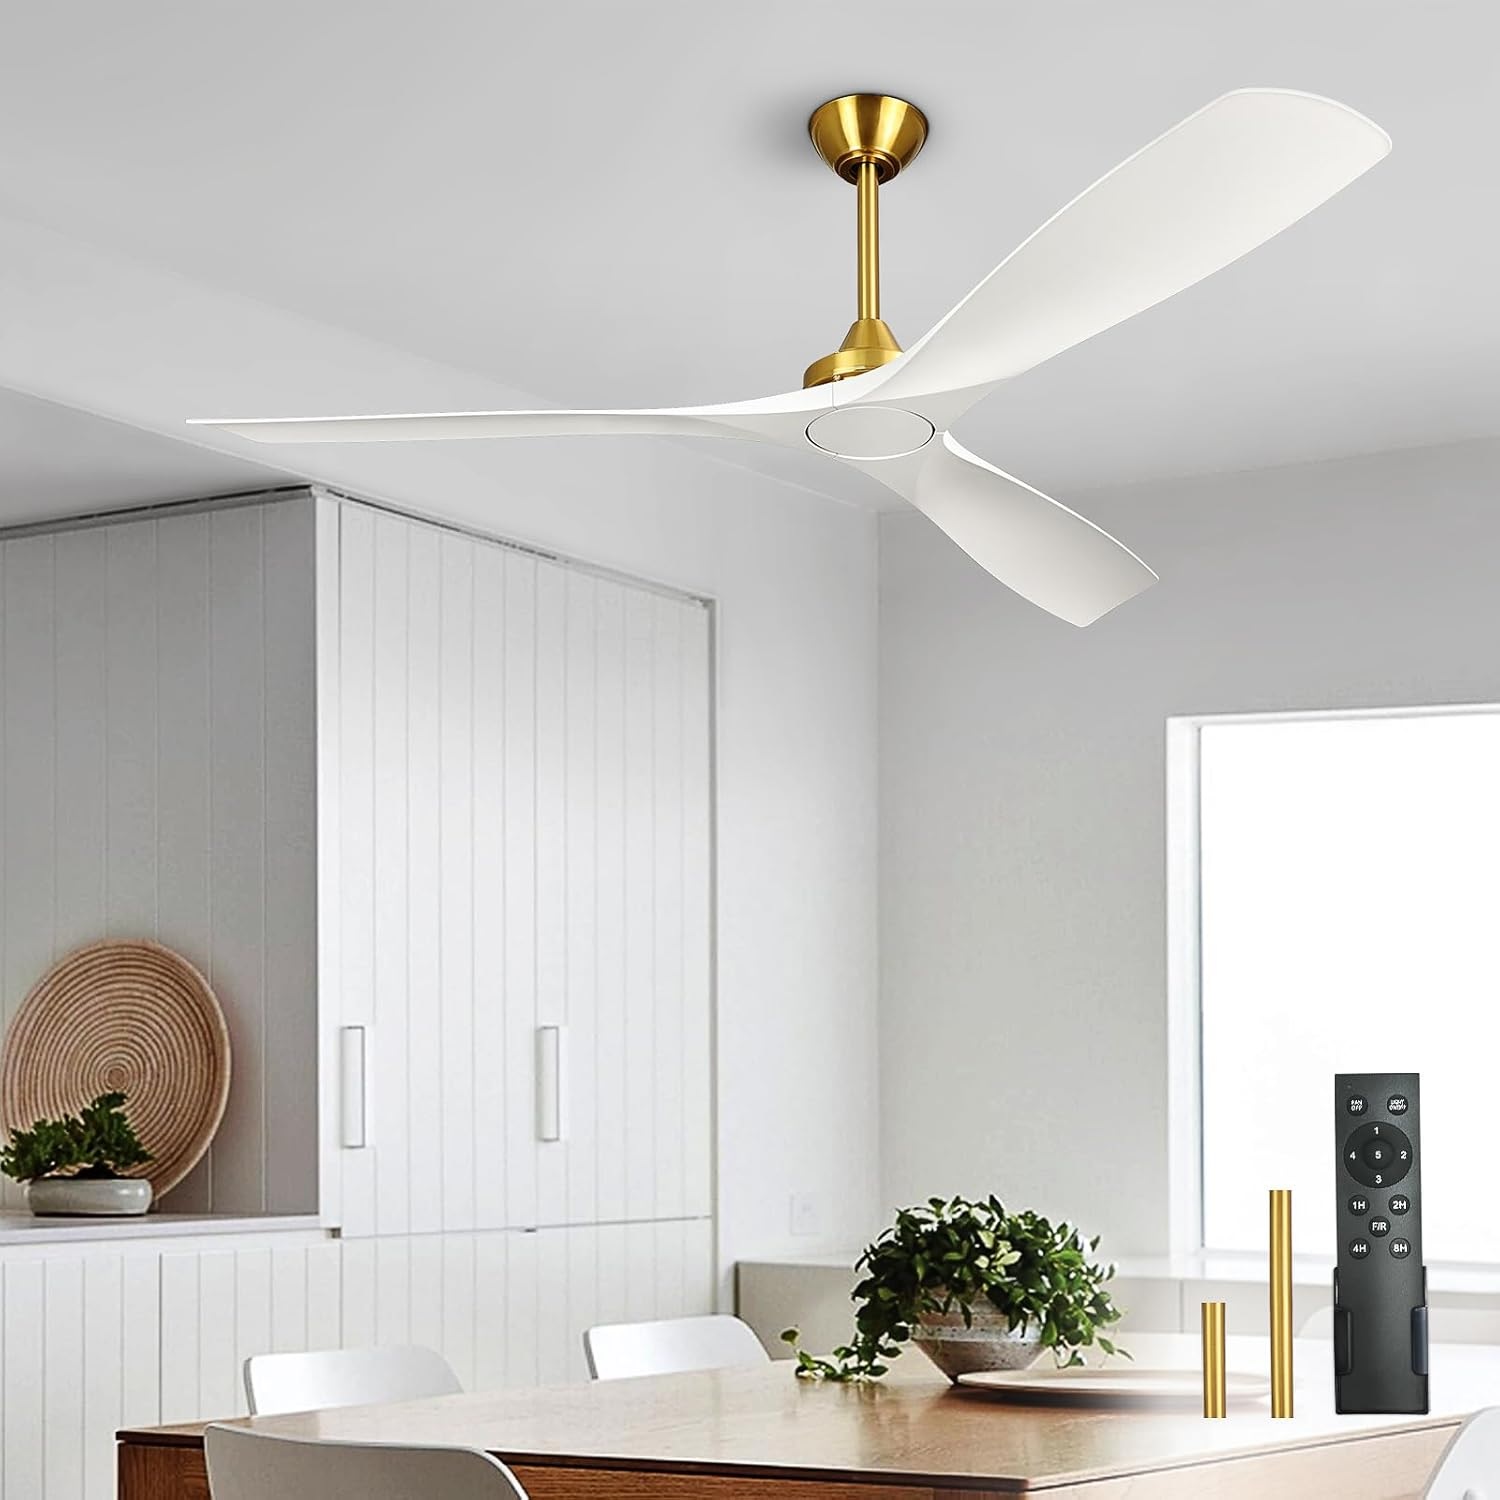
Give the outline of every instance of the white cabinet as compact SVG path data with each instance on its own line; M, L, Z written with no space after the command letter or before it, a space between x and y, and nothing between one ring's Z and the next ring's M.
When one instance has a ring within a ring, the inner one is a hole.
M711 1304L711 1226L706 1219L519 1231L490 1231L424 1236L394 1236L342 1241L344 1344L417 1342L441 1350L468 1389L586 1380L581 1333L595 1322L677 1316L700 1311Z
M222 1418L244 1413L243 1359L261 1352L419 1342L442 1351L469 1390L586 1379L580 1335L592 1322L674 1316L710 1305L711 1225L698 1221L335 1240L309 1234L218 1236L199 1246L107 1243L0 1248L0 1500L109 1500L114 1494L114 1433L122 1426Z
M274 1347L334 1347L340 1342L339 1243L306 1233L286 1236L217 1237L212 1250L139 1242L0 1247L0 1496L5 1500L108 1500L115 1492L115 1434L119 1427L233 1414L245 1410L238 1372L243 1356Z
M339 791L336 879L325 900L340 958L340 1025L365 1027L367 1147L338 1151L340 1223L350 1237L709 1218L712 1212L710 1057L711 666L708 610L700 603L350 503L336 505L336 576L337 676L319 688L337 699L337 738L321 752L334 760Z

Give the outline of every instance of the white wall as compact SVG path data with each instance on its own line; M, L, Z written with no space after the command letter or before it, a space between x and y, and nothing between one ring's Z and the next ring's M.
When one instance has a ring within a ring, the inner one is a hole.
M313 513L307 499L8 539L0 544L0 848L0 1019L7 1023L44 970L75 947L104 938L153 938L179 951L204 972L224 1007L233 1049L231 1091L223 1122L208 1156L163 1202L173 1212L303 1213L317 1211L316 1002ZM0 1206L23 1204L19 1187L0 1185Z
M990 580L919 516L885 519L881 542L882 1191L887 1202L991 1189L1103 1232L1108 1254L1166 1250L1167 1198L1164 850L1164 718L1181 713L1494 700L1500 696L1500 444L1479 443L1069 497L1152 563L1162 582L1083 632L1030 608Z
M721 461L716 444L556 440L253 450L336 486L715 597L719 604L717 898L719 1205L721 1267L743 1257L861 1243L871 1230L876 1207L876 524L872 516ZM181 437L189 414L537 404L482 377L402 354L387 347L120 259L16 220L0 220L0 382ZM790 1235L788 1194L812 1193L821 1223L805 1238ZM251 451L223 437L225 451Z

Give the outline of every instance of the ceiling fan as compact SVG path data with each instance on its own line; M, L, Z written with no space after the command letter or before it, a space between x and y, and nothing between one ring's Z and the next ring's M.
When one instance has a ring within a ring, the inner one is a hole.
M887 95L855 94L831 100L813 112L808 129L820 157L858 194L858 315L841 347L808 367L801 390L757 399L705 406L634 410L461 412L355 416L195 420L266 443L351 442L593 434L717 436L816 449L875 477L927 516L988 572L1027 600L1077 626L1087 625L1156 581L1156 574L1130 550L1086 519L964 449L947 430L996 385L1164 300L1238 259L1317 207L1388 154L1391 138L1364 116L1334 101L1291 90L1251 89L1227 93L1190 116L1100 178L1022 243L905 353L879 314L878 188L913 161L927 137L927 119L915 105Z

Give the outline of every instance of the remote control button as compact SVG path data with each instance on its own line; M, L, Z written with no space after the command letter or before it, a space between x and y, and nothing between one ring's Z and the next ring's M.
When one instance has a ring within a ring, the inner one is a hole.
M1390 1197L1388 1207L1391 1214L1401 1216L1409 1212L1410 1204L1409 1196L1402 1194L1394 1194Z
M1406 1095L1398 1093L1390 1095L1386 1104L1387 1112L1394 1116L1404 1115L1410 1106Z
M1352 1094L1346 1101L1347 1112L1352 1116L1363 1116L1368 1111L1368 1102L1364 1095Z
M1399 1128L1387 1122L1370 1121L1356 1127L1345 1141L1343 1148L1343 1162L1350 1176L1358 1183L1368 1188L1393 1188L1410 1170L1413 1158L1411 1142Z
M1369 1199L1364 1194L1354 1194L1348 1200L1348 1212L1355 1217L1363 1217L1369 1210Z
M1399 1237L1392 1240L1389 1247L1390 1253L1394 1258L1404 1258L1409 1255L1411 1248L1410 1241Z
M1369 1255L1371 1247L1369 1241L1365 1239L1355 1239L1349 1243L1349 1253L1352 1258L1361 1259ZM1394 1242L1392 1247L1394 1251Z
M1372 1236L1383 1237L1390 1231L1390 1222L1388 1218L1382 1217L1372 1217L1369 1223L1369 1231Z

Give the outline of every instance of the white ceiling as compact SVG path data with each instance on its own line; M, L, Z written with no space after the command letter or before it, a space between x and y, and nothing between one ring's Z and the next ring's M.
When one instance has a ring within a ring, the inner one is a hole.
M145 504L209 497L296 483L287 473L151 433L59 404L0 388L0 524L13 525Z
M920 161L884 195L885 313L909 344L1021 238L1097 175L1196 107L1230 87L1268 83L1328 93L1368 113L1394 135L1394 155L1306 222L1209 282L1027 375L965 419L963 442L1052 493L1173 473L1262 465L1500 432L1500 322L1492 161L1500 80L1500 9L1482 0L1258 0L1257 4L1099 0L806 0L499 3L495 1L266 0L251 9L91 0L10 9L0 67L0 211L570 405L672 404L761 394L798 385L803 365L837 345L852 314L853 195L812 156L803 129L811 105L859 87L905 93L930 112L933 136ZM834 493L869 496L864 480L809 458L794 475Z

